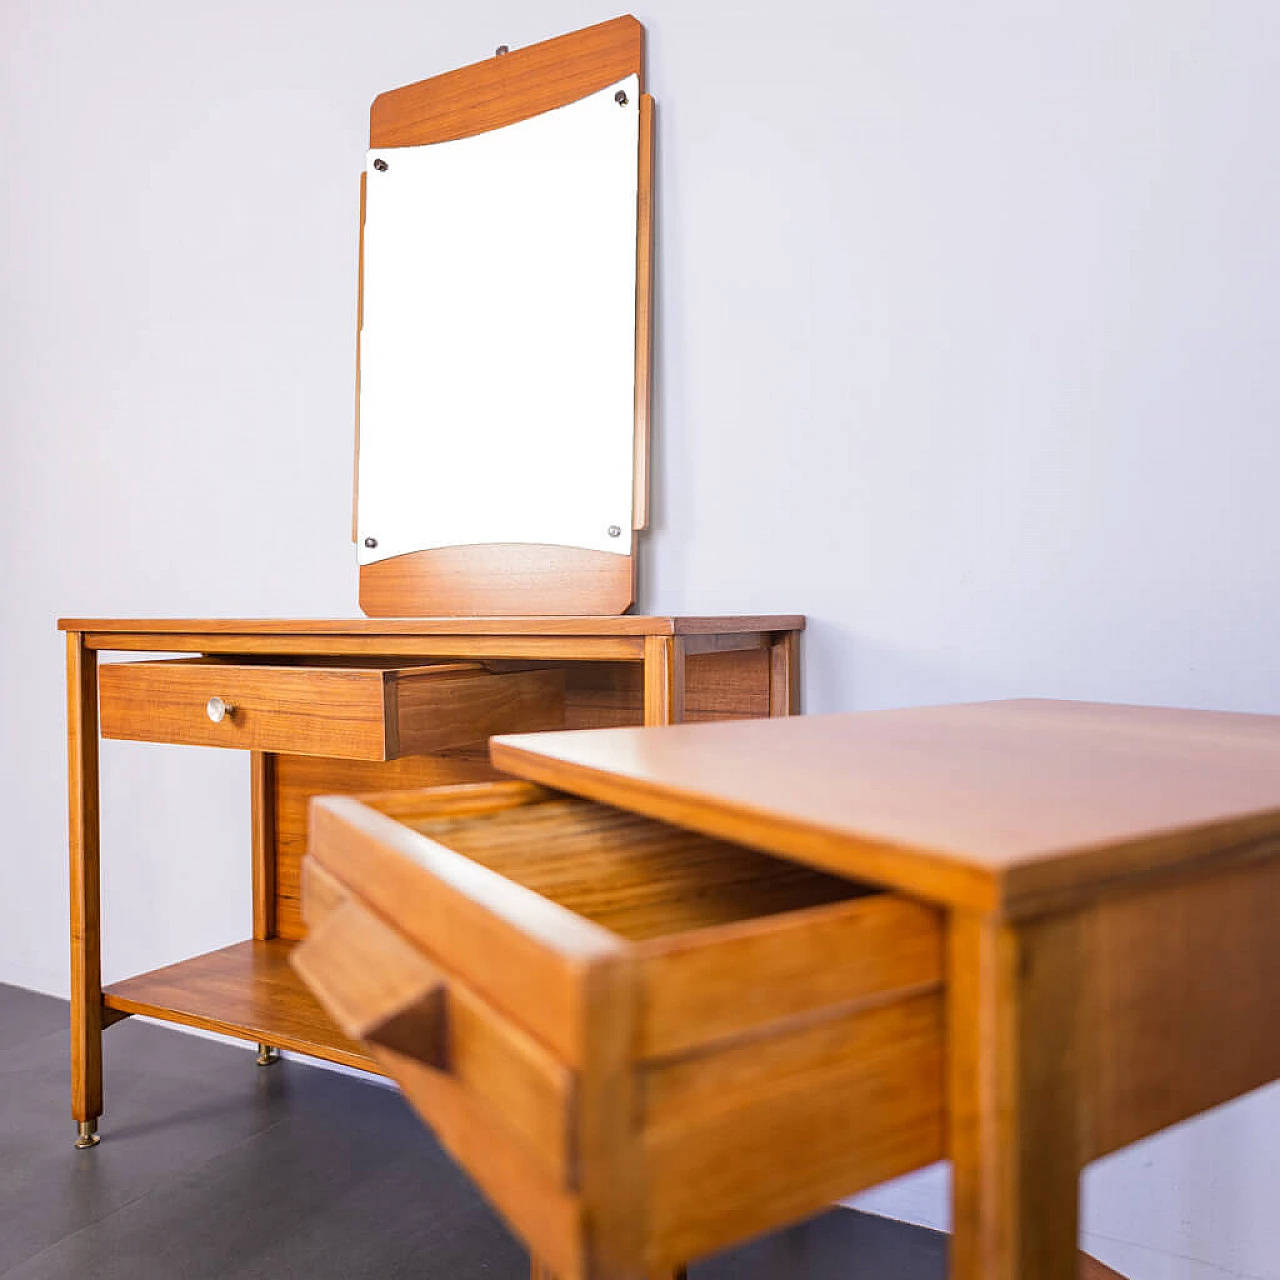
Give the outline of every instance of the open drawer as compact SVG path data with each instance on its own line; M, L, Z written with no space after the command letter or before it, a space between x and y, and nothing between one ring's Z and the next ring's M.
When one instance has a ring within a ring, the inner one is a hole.
M315 800L304 894L310 934L292 961L345 1032L368 1048L535 1253L565 1277L645 1276L813 1212L844 1196L943 1156L943 932L940 914L922 905L659 822L520 782L498 782L356 799Z
M411 665L393 660L375 663L313 661L282 665L206 657L103 664L99 673L102 737L364 760L384 760L451 749L483 741L492 735L520 729L535 731L564 724L564 675L557 670L491 671L478 662Z

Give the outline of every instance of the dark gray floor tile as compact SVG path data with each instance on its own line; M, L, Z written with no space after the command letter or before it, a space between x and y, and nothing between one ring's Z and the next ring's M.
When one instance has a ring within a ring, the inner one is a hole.
M0 987L0 1052L1 1052L68 1028L68 1002L12 986Z
M525 1280L529 1265L522 1249L393 1090L294 1061L260 1070L246 1051L130 1020L106 1034L106 1109L101 1147L82 1153L72 1149L65 1003L0 986L0 1026L12 1029L0 1058L0 1272L6 1280L224 1280ZM841 1210L697 1264L691 1280L944 1280L945 1240L932 1233Z
M812 1220L726 1252L690 1268L690 1280L946 1280L947 1266L946 1237L934 1232L847 1210L834 1210Z
M268 1131L166 1183L7 1273L6 1280L91 1276L98 1280L146 1280L150 1277L239 1280L347 1277L428 1278L515 1277L528 1272L522 1251L396 1095L388 1090L290 1063L276 1069L283 1075L317 1075L303 1091L306 1098Z
M329 1075L290 1064L264 1071L255 1067L249 1053L142 1024L126 1023L108 1030L105 1042L108 1111L103 1120L104 1143L93 1151L73 1150L67 1033L52 1035L0 1054L0 1272L190 1169L237 1146L278 1122L301 1085L286 1074Z

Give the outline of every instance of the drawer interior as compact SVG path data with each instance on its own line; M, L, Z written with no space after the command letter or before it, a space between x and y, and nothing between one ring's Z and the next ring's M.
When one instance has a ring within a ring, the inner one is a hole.
M312 814L308 915L318 926L303 947L333 949L305 971L336 1007L362 1011L374 1033L353 1026L455 1155L539 1252L579 1276L601 1197L626 1194L642 1227L628 1275L653 1275L942 1157L945 1152L945 927L936 908L624 810L513 780L315 801ZM372 990L388 968L335 936L324 914L345 895L424 977L417 1001Z
M444 1141L543 1255L556 1256L557 1242L581 1248L597 1187L614 1188L618 1168L641 1207L643 1262L628 1274L654 1274L938 1159L944 1154L945 928L938 910L885 891L646 817L514 780L366 796L317 798L312 809L310 864L433 971L448 1012L449 1051L438 1058L388 1045L403 1013L393 1009L375 1052ZM335 942L332 968L345 961L356 997L379 966L352 961L348 949ZM567 1198L559 1234L550 1209L530 1210L529 1187ZM430 1016L414 1045L433 1051L439 1018L434 997L413 1006ZM482 1011L488 1032L469 1041L462 1031L466 1011ZM536 1135L536 1166L514 1183L511 1173ZM308 914L320 920L327 908L320 891L309 892ZM323 923L304 947L333 942ZM586 1140L596 1142L597 1164L580 1159ZM517 1078L525 1106L511 1103ZM802 1151L800 1164L777 1156Z
M874 893L872 888L670 825L583 800L565 797L506 809L483 817L405 817L400 820L419 833L627 940L642 941L849 900Z

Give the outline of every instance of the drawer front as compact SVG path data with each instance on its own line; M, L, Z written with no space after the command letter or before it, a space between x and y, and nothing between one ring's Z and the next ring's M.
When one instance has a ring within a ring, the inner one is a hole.
M454 1083L526 1143L551 1179L562 1185L570 1181L569 1105L572 1074L548 1051L477 996L458 976L430 961L337 881L312 863L304 879L310 934L293 952L292 961L345 1033L395 1061L408 1057Z
M566 1276L579 1274L580 1207L574 1194L573 1073L538 1042L491 1007L453 973L431 962L312 858L304 864L303 889L309 935L292 953L291 962L341 1029L370 1052L444 1144L473 1173L526 1239L544 1241Z
M515 1220L523 1198L483 1158L448 1136L457 1119L449 1093L432 1083L428 1036L385 1063L454 1152L529 1242L575 1275L582 1260L628 1248L636 1269L672 1266L806 1215L829 1202L943 1156L943 924L938 911L615 809L512 782L443 788L362 802L334 797L314 803L310 862L342 883L415 954L443 970L570 1072L565 1176L528 1178L528 1195L569 1195L567 1236ZM622 1197L631 1224L600 1242ZM794 1162L777 1158L788 1149L808 1153Z
M490 672L478 664L444 664L426 667L237 664L210 658L104 664L99 670L102 737L364 760L383 760L481 742L509 721L546 729L563 717L563 675L556 671Z

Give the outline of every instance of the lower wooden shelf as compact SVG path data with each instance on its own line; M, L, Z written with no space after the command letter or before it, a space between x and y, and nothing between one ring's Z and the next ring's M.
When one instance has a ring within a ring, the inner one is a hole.
M340 1031L287 962L295 942L278 939L245 941L108 986L102 1000L107 1009L173 1022L302 1053L383 1075L378 1065Z

